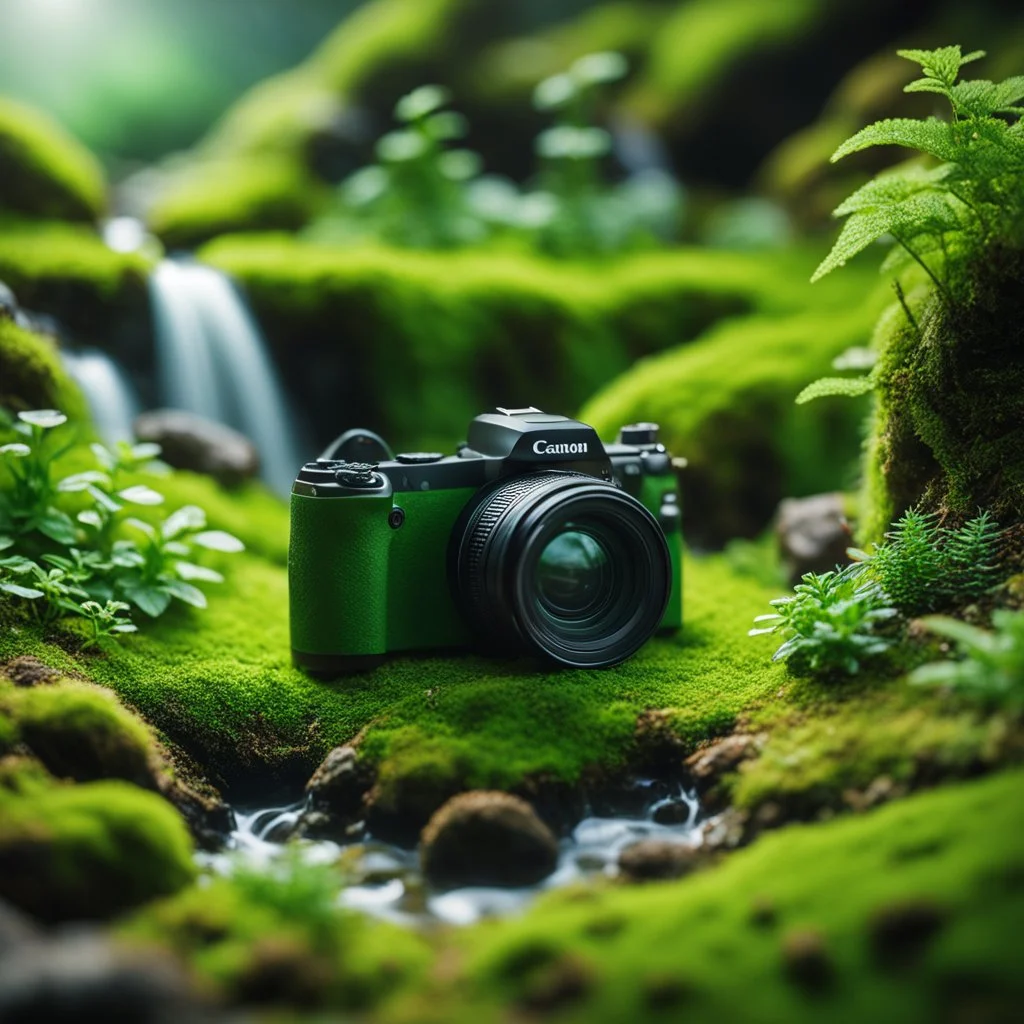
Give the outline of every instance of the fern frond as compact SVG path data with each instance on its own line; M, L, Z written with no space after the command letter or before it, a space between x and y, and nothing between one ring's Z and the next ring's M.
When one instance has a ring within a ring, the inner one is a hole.
M853 153L878 145L893 145L923 151L943 161L954 161L960 153L950 123L934 118L923 120L904 118L894 118L880 121L866 127L840 145L830 159L833 163Z
M876 385L875 380L870 376L859 376L861 377L843 378L828 377L818 379L805 387L799 394L795 400L797 405L804 404L817 398L837 396L856 397L869 393Z
M954 164L945 163L933 168L925 168L916 163L907 163L889 172L872 179L856 190L833 211L833 216L843 216L871 207L889 205L902 201L919 192L934 187L950 175L954 169Z
M946 576L944 587L950 599L961 603L978 598L998 583L1000 574L999 552L1002 536L1002 531L992 516L986 511L973 518L949 535L943 552L946 565Z

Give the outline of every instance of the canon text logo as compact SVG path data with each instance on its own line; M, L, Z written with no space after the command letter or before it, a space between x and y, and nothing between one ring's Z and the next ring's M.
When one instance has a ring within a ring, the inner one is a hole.
M580 454L588 453L588 443L584 442L570 443L550 443L545 440L541 439L535 442L533 446L533 452L538 455L545 454L569 454L573 455Z

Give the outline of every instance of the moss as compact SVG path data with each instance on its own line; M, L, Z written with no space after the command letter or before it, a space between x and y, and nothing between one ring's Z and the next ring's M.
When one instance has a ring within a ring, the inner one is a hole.
M115 778L152 788L155 784L156 759L153 738L144 724L123 708L111 694L101 688L81 683L65 683L14 690L0 695L0 705L16 722L22 741L54 776L82 781Z
M811 818L824 811L861 807L861 794L879 786L877 799L886 799L940 779L971 776L996 764L1022 759L1024 749L1020 729L1002 716L989 717L948 704L944 699L912 691L902 680L863 685L848 693L822 694L814 683L803 684L804 693L790 691L786 707L776 706L761 715L769 735L758 756L741 763L729 789L733 805L752 811L772 803L788 818ZM793 708L802 698L812 700L809 707ZM759 725L755 714L751 727Z
M13 719L8 715L0 713L0 758L4 757L12 751L18 740L18 731L17 726Z
M137 343L137 333L148 333L148 298L146 281L150 267L149 258L137 253L117 253L107 248L95 231L82 227L54 222L35 223L20 221L0 221L0 279L11 287L21 305L34 311L52 315L79 340L93 342L106 349L119 340L118 332L134 331L131 339Z
M26 216L63 219L73 221L93 221L101 215L105 204L105 183L100 165L93 156L44 114L5 98L0 100L0 179L4 182L0 197L0 209Z
M323 205L327 197L325 187L310 176L297 161L276 155L262 155L200 162L171 177L169 185L150 210L148 219L150 229L159 236L169 249L190 249L224 233L249 230L293 230L305 225Z
M288 384L305 407L330 411L343 404L350 422L361 422L383 432L397 445L449 447L463 435L469 419L485 407L519 402L570 410L642 355L692 337L722 317L750 310L791 311L808 302L822 308L845 308L860 302L867 281L855 271L837 287L814 290L805 284L810 258L801 251L771 256L689 250L625 258L609 265L561 265L515 253L491 252L485 261L477 254L422 254L380 249L332 249L271 237L222 239L202 250L202 257L241 279L287 374L301 344L302 366L312 362L322 368L314 380L297 372ZM340 425L326 416L314 425L319 436L332 436ZM388 387L368 386L368 382L387 380ZM813 377L813 364L801 369Z
M848 347L867 342L878 303L869 300L855 310L817 310L785 316L754 316L716 326L697 341L641 362L587 403L579 414L609 440L620 424L642 420L659 422L665 445L689 461L683 476L685 527L691 538L716 545L731 537L756 535L769 520L781 498L842 488L850 483L860 446L865 403L847 399L827 400L796 408L792 401L806 383L829 372L832 359Z
M931 290L921 289L912 303L916 326L895 310L879 322L877 343L880 353L879 387L865 474L865 537L877 540L891 521L913 504L957 521L972 516L980 508L988 508L1004 527L1024 519L1024 371L1019 280L1024 264L1024 253L998 250L971 268L971 300L952 308Z
M680 882L614 890L554 893L522 918L471 928L450 939L465 957L463 969L429 994L410 997L406 1012L449 1021L490 1019L528 995L537 971L534 950L544 948L543 968L560 949L570 949L587 964L590 982L572 1003L572 1018L591 1021L645 1019L655 1009L669 1010L695 1021L934 1021L938 1006L955 1015L983 1003L995 1017L1012 1017L1022 992L1015 942L1024 908L1019 841L1024 811L1018 798L1024 774L1017 772L921 795L863 816L823 825L795 826L763 838L718 866ZM909 902L929 909L929 930L916 936L914 959L886 956L893 930L879 923L893 920ZM833 984L809 988L811 949ZM622 925L610 932L595 925L612 917Z
M178 891L195 877L190 840L178 813L160 797L121 781L106 781L77 785L61 785L43 780L37 771L18 769L16 777L0 788L0 897L46 922L110 917L148 900Z
M62 366L56 347L52 340L19 328L13 322L0 318L0 406L12 411L47 408L58 408L77 419L85 418L85 400Z
M121 926L119 936L127 942L167 949L188 961L197 975L228 1003L258 1003L366 1011L384 1004L397 990L421 979L429 959L429 946L415 933L337 909L336 898L339 879L335 868L293 862L258 876L241 869L230 879L217 879L147 908Z

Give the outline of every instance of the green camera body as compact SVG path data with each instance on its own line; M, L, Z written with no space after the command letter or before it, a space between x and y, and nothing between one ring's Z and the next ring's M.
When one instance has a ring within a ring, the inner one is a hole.
M394 456L377 435L359 429L342 435L321 458L302 467L292 489L289 582L291 638L294 662L312 674L329 677L366 669L391 652L478 647L492 654L538 654L570 667L598 667L614 664L629 656L656 631L681 627L682 545L677 477L654 424L623 427L617 444L603 445L591 426L531 409L500 410L476 417L458 454L405 453Z

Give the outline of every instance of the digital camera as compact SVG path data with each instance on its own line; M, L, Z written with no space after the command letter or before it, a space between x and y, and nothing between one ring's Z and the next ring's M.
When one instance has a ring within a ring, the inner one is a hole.
M617 444L604 445L590 425L533 408L501 409L474 418L466 441L453 456L430 452L392 453L379 435L352 429L337 439L320 458L302 467L292 489L289 570L291 644L295 663L312 674L329 677L369 668L390 652L475 647L494 654L535 654L570 667L607 667L628 658L657 631L681 626L681 517L676 473L653 423L622 427Z

